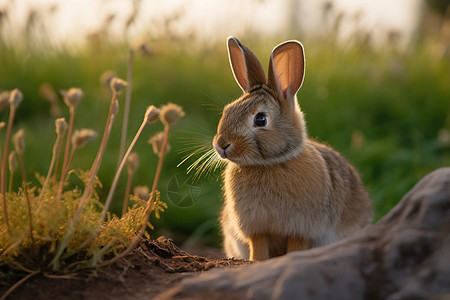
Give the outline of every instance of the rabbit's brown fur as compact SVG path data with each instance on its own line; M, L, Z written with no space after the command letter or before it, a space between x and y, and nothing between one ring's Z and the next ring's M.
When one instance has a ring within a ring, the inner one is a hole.
M357 171L335 150L308 138L303 115L296 100L296 94L303 81L304 65L303 47L299 42L289 41L275 48L269 63L269 78L267 83L263 69L256 56L235 38L229 38L228 43L230 61L236 80L245 93L240 98L225 107L213 144L218 154L228 162L224 175L225 200L221 218L226 255L231 256L262 260L288 252L328 244L348 235L370 223L372 216L372 204Z

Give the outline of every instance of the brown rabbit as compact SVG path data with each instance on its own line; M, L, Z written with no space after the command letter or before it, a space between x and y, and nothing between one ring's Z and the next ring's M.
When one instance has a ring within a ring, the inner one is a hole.
M213 143L214 149L228 163L224 173L224 184L225 200L222 212L221 223L224 236L224 245L227 256L263 260L292 251L306 249L331 243L348 235L369 224L372 218L372 204L358 173L339 153L329 147L308 138L304 118L297 101L296 94L303 82L305 67L303 47L299 41L288 41L277 46L271 53L267 81L262 65L254 54L234 37L228 38L228 54L235 79L244 92L240 98L225 106Z

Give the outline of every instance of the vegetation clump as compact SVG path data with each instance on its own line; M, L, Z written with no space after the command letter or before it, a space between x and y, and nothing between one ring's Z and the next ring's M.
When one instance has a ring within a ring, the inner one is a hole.
M74 88L61 92L70 113L69 122L59 117L55 122L56 139L53 148L51 161L46 176L36 175L39 185L32 185L27 179L24 157L25 147L25 132L21 129L12 135L14 119L18 107L23 97L21 92L17 89L8 93L8 103L10 108L9 119L6 129L6 139L2 145L1 178L0 178L2 210L0 217L0 278L7 279L22 278L17 284L38 273L47 276L67 276L80 270L107 265L128 253L152 225L149 220L153 212L157 218L168 207L160 198L157 186L168 144L168 140L171 124L176 120L184 116L183 108L174 104L169 104L171 122L161 118L165 128L162 140L162 151L158 153L158 166L150 192L130 195L133 175L139 165L137 154L131 152L145 126L160 119L159 109L152 105L147 108L141 125L127 151L121 159L107 198L103 205L98 193L103 186L97 175L108 141L113 123L118 110L118 96L128 83L120 78L113 78L110 85L112 97L108 116L98 152L89 170L76 169L71 166L75 153L89 142L97 137L97 133L90 129L74 129L76 108L80 103L84 95L82 89ZM128 179L122 214L120 217L109 212L109 208L121 171L126 164L128 169ZM18 166L22 174L22 183L14 189L12 184ZM69 181L75 177L79 179L83 186L72 186ZM15 147L15 151L10 151L11 141Z

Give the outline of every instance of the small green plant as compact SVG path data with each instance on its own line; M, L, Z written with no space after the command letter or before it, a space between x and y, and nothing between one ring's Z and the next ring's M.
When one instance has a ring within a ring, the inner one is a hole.
M168 140L171 126L185 115L180 106L169 103L159 109L152 105L147 108L141 125L125 154L122 155L106 201L103 205L96 191L103 186L97 176L108 141L113 123L118 111L118 95L128 83L118 78L112 78L111 83L112 97L107 120L98 152L90 169L86 171L70 167L76 151L98 135L90 129L74 130L76 108L83 96L82 89L74 88L62 92L64 101L69 108L70 116L69 124L62 118L55 120L56 138L48 171L45 177L37 175L40 186L33 186L26 180L24 155L25 147L24 130L19 130L13 137L15 151L9 151L15 114L23 95L18 89L11 91L8 98L10 110L2 156L0 186L2 209L0 216L0 279L22 278L2 298L7 297L19 284L36 274L47 276L68 276L82 269L93 268L110 264L130 252L145 234L147 227L153 228L149 220L153 212L158 219L160 213L166 209L168 205L161 201L157 188L166 152L169 147ZM155 151L158 156L158 164L151 191L145 195L140 194L129 195L132 183L132 177L137 168L137 154L132 152L134 146L146 126L160 119L164 125L164 132L158 140L159 145ZM108 212L121 172L128 163L128 178L122 216L119 217ZM12 187L12 180L18 167L22 174L22 183L15 191ZM76 177L83 183L83 187L69 185L71 177ZM7 170L9 170L9 183L7 179Z

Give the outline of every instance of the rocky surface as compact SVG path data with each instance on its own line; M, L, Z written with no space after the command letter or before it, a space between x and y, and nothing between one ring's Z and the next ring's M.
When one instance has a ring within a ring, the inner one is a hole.
M377 223L344 240L328 246L290 254L263 262L231 269L213 270L195 278L183 280L174 288L158 296L157 299L317 299L450 299L450 168L441 168L431 173L421 180L401 201L394 209Z

